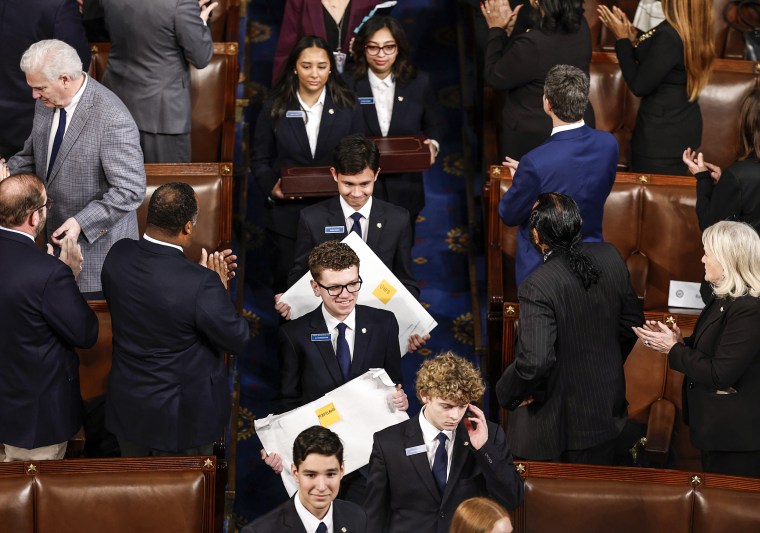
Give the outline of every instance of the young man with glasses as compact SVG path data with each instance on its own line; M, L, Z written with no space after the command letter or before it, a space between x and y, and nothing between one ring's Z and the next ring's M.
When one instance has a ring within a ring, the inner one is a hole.
M389 398L394 408L405 411L408 407L408 399L402 388L401 357L398 340L399 330L395 316L387 311L356 304L362 282L359 272L359 258L349 245L335 241L327 241L315 247L309 255L309 267L312 277L311 285L315 295L322 299L322 304L310 313L281 325L279 332L279 353L281 369L281 388L276 407L276 412L288 411L320 398L348 381L365 373L371 368L383 368L397 385L397 391ZM363 474L351 474L345 477L342 496L349 501L363 503L365 482ZM264 461L278 473L283 468L278 454L266 455L262 450Z

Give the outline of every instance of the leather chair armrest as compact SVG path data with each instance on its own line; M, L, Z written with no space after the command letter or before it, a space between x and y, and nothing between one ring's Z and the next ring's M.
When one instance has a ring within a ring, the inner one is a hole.
M675 405L669 400L663 398L654 402L651 406L647 430L647 443L645 448L648 460L652 466L663 467L667 463L674 426L675 420Z

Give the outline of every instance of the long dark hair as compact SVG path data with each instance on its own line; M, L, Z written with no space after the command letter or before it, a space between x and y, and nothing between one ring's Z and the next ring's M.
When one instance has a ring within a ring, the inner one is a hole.
M538 7L533 15L535 25L546 33L574 33L579 30L584 11L582 0L539 0Z
M374 16L366 22L354 40L352 51L354 59L352 73L353 77L357 79L366 75L369 68L365 53L365 47L369 39L379 30L387 28L397 43L397 56L391 70L395 80L403 85L415 77L416 71L410 60L411 52L405 32L402 26L395 18L388 16Z
M586 291L599 280L600 273L589 256L582 252L578 246L581 242L582 219L578 206L572 198L564 194L551 192L539 195L537 202L529 217L529 223L531 232L535 229L538 234L540 242L547 245L552 255L562 256L566 261L571 272L579 279Z
M328 58L330 66L330 72L326 84L327 90L336 106L341 108L354 107L356 102L355 97L343 80L337 73L337 69L332 51L325 40L316 36L308 36L300 39L289 55L281 76L272 90L270 97L272 101L271 117L277 123L284 117L287 109L298 104L297 96L299 85L298 77L295 71L297 62L302 52L307 48L316 47L324 50Z
M760 88L754 88L748 95L743 102L741 107L740 116L739 153L739 159L743 160L753 156L757 159L760 159Z

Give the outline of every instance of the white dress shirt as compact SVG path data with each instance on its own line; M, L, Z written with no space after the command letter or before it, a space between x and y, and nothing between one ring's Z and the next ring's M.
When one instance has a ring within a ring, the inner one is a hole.
M79 102L81 99L88 82L88 78L87 74L83 73L84 78L84 82L72 99L71 103L67 106L64 107L67 114L64 132L64 136L70 125L75 111ZM60 116L60 110L57 108L54 113L49 136L49 141L47 149L47 161L49 166L49 164L55 137L58 127Z
M147 241L152 243L169 247L175 248L184 253L184 251L182 247L178 245L158 240L147 235L148 234L143 234L143 239Z
M382 135L387 136L389 130L393 109L395 90L395 82L391 73L384 79L380 79L374 74L372 70L368 69L368 77L374 100L376 112Z
M436 451L439 445L438 436L442 431L448 438L446 442L446 449L448 458L447 471L447 480L449 475L452 461L454 430L439 430L434 426L425 418L424 414L425 406L419 416L420 426L422 430L424 442L427 450L427 454L431 470L434 462Z
M356 313L355 307L344 321L347 327L345 331L345 337L349 348L351 360L353 360ZM321 306L323 316L327 326L327 330L331 335L331 340L334 351L336 350L338 334L337 326L341 322L330 314L326 309L324 305Z
M554 127L552 130L551 135L564 131L567 131L579 128L585 125L583 118L578 122Z
M332 502L325 516L321 520L316 517L307 510L301 501L297 492L294 498L294 500L296 511L307 533L315 533L320 523L324 523L327 529L327 533L333 533L333 509Z
M359 222L362 234L361 236L364 242L366 242L369 225L369 216L371 211L372 201L371 195L364 206L357 211L353 207L349 206L342 196L339 196L340 205L344 216L347 231L349 234L352 230L354 223L352 216L355 212L361 213L362 217Z
M306 131L312 156L314 158L316 149L319 131L326 95L326 88L324 87L316 103L310 107L305 104L300 95L297 93L298 100L304 112L304 118Z

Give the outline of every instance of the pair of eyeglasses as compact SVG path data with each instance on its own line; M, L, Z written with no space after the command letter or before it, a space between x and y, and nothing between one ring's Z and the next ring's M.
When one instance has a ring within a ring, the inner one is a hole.
M362 283L361 277L357 280L344 285L340 285L326 286L320 283L315 281L317 285L327 291L328 295L333 296L338 296L342 293L344 289L350 293L355 293L359 291L361 287Z
M53 202L52 198L48 198L46 202L46 203L31 210L32 212L42 210L40 209L46 208L50 210L54 202Z
M394 54L397 50L397 44L388 44L383 46L373 45L365 45L365 50L369 55L374 56L379 54L381 49L385 55L390 55Z

